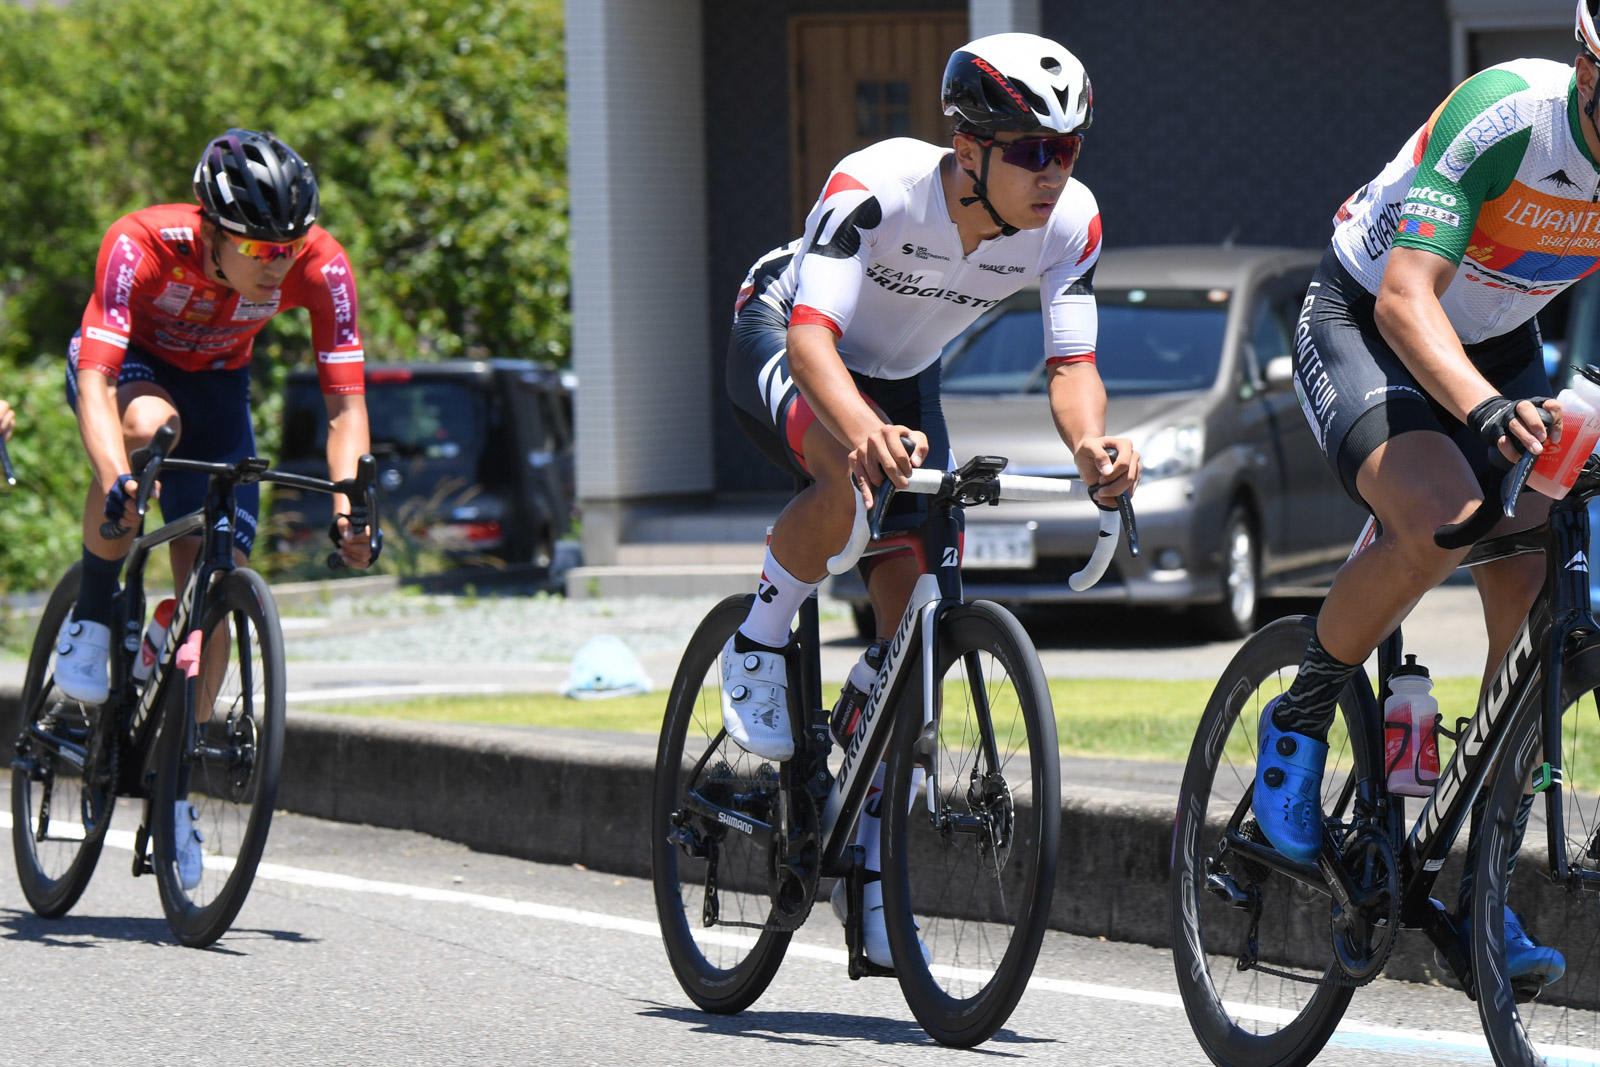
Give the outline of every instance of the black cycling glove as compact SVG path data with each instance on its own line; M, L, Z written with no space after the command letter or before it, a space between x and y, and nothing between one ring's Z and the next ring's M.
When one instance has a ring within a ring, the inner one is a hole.
M122 520L125 508L130 499L130 495L127 491L127 485L134 480L132 473L125 473L118 476L112 488L107 492L104 507L104 514L109 521L118 523Z
M1519 454L1527 451L1520 439L1510 433L1510 426L1516 420L1515 411L1521 401L1500 395L1495 395L1479 403L1468 413L1467 424L1485 443L1492 452L1497 452L1500 439L1504 436ZM1537 396L1524 398L1538 409L1547 428L1552 424L1554 418L1543 409L1543 403L1552 398Z
M377 562L381 554L384 541L382 528L373 529L370 537L371 553L369 567ZM343 541L338 523L340 518L349 519L349 514L339 513L334 516L329 528L329 537L336 549L342 549Z

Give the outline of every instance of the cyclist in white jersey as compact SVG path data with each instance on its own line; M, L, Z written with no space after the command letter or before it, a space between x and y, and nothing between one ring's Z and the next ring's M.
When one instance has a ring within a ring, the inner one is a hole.
M1340 571L1319 614L1316 632L1292 687L1263 712L1254 807L1261 828L1279 851L1301 861L1316 856L1323 831L1318 795L1337 695L1347 679L1426 592L1452 572L1466 553L1436 548L1432 531L1469 514L1508 463L1561 437L1560 410L1542 366L1536 311L1600 264L1600 129L1595 125L1600 49L1595 0L1577 0L1575 33L1582 50L1572 67L1537 59L1491 66L1460 85L1383 171L1339 208L1332 245L1306 296L1296 336L1296 382L1310 427L1348 491L1379 519L1382 535ZM1515 639L1545 578L1543 557L1526 554L1474 567L1490 639L1484 685ZM1565 971L1561 954L1534 941L1507 909L1507 961L1513 976L1553 982ZM1531 493L1495 535L1545 521L1550 501ZM1462 882L1457 918L1469 924L1470 881ZM1468 849L1475 849L1483 808L1481 795L1473 813ZM1556 416L1547 436L1537 408ZM1533 797L1525 796L1518 817L1524 827ZM1490 470L1490 449L1501 467Z
M783 654L797 610L826 576L826 560L845 545L855 509L853 479L869 488L886 478L902 487L916 465L950 466L949 447L938 397L940 349L987 309L1037 278L1042 291L1050 414L1082 477L1099 486L1098 499L1108 505L1139 481L1139 460L1128 439L1105 436L1105 391L1095 365L1096 316L1091 282L1100 248L1100 221L1093 195L1070 174L1092 114L1092 89L1081 63L1058 43L1030 34L999 34L975 40L952 53L944 75L941 103L957 124L950 148L897 137L846 156L833 170L798 240L759 259L739 292L729 353L728 385L736 416L754 443L779 465L811 480L776 519L752 611L723 651L723 715L730 737L757 756L781 761L793 754ZM920 570L914 556L881 556L864 572L881 636L900 617ZM879 884L867 882L864 933L868 958L888 966ZM876 806L882 767L855 838L866 848L868 872L878 871ZM851 674L860 689L873 672L865 656Z

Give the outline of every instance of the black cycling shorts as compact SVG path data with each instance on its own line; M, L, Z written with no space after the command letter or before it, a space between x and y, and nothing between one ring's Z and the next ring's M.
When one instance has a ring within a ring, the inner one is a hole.
M1360 466L1379 445L1402 433L1421 430L1440 432L1455 441L1482 485L1489 486L1508 467L1503 457L1487 449L1480 438L1427 394L1382 336L1374 320L1375 297L1348 273L1331 249L1324 255L1303 303L1295 335L1294 356L1295 388L1314 437L1350 497L1366 508L1355 483ZM1475 366L1501 394L1515 399L1554 393L1542 362L1542 344L1536 321L1532 320L1506 334L1463 347Z
M199 461L231 463L256 454L250 408L250 384L248 367L225 370L188 371L168 363L132 344L126 350L117 383L149 382L163 389L174 402L182 431L172 457ZM157 497L166 522L202 510L210 481L206 474L193 471L163 471ZM234 546L248 557L258 530L260 484L244 484L235 488ZM72 334L66 361L65 396L70 409L77 412L77 381L80 332Z
M787 355L787 317L759 300L751 300L737 314L730 339L726 368L728 392L739 426L765 456L784 470L801 478L809 478L801 453L804 432L817 417L792 380ZM923 469L945 470L950 468L949 436L940 399L941 365L938 361L908 379L873 378L850 372L861 395L882 410L889 421L924 433L930 449L922 464ZM926 510L926 498L919 494L898 494L888 507L892 520L884 522L884 529L904 529L919 525Z

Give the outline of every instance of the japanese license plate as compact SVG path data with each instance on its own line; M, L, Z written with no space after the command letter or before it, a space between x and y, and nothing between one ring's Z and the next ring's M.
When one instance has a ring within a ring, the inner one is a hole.
M966 526L963 565L970 569L1031 569L1036 563L1034 529L1031 524L973 524Z

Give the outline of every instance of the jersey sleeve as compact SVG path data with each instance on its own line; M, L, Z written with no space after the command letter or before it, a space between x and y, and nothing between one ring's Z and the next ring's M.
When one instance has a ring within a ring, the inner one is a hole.
M790 325L813 324L826 326L839 338L853 316L875 242L884 219L884 196L850 173L853 161L848 157L830 176L827 186L808 218L798 270L796 294L790 318Z
M307 262L300 300L309 311L320 387L325 395L364 393L364 352L357 324L358 301L354 277L346 253L338 243L324 233L327 247Z
M1417 167L1397 220L1394 245L1432 251L1458 266L1465 254L1482 205L1508 189L1531 139L1532 106L1520 94L1529 88L1527 81L1509 70L1493 68L1478 73L1459 86L1429 120L1416 140Z
M1079 219L1087 217L1088 222L1069 225L1064 244L1065 252L1042 273L1040 281L1041 309L1044 318L1045 356L1047 365L1095 361L1098 320L1093 290L1093 278L1101 248L1101 220L1093 195L1080 185L1083 203L1077 213Z
M82 319L78 368L98 371L113 379L118 376L133 328L133 294L139 286L148 284L159 272L158 259L141 238L145 232L126 216L113 225L104 237L96 261L93 290Z

